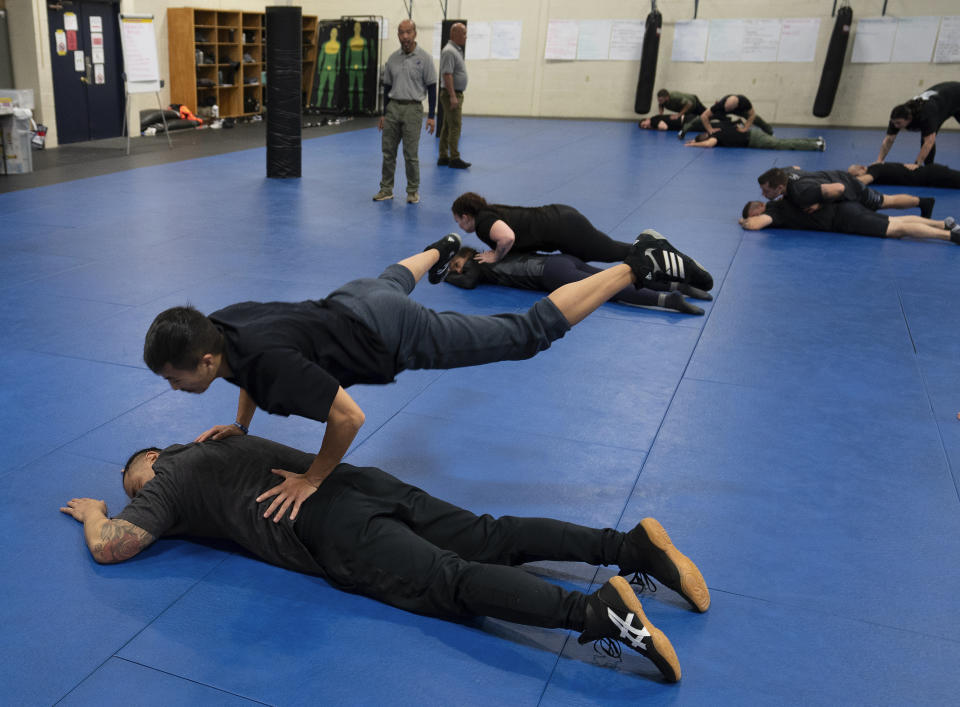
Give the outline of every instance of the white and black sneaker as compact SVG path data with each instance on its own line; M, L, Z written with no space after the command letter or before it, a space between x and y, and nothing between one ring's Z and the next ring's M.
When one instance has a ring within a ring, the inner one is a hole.
M640 233L634 242L632 251L624 261L628 265L633 269L637 282L637 287L643 287L645 282L682 282L704 291L709 291L713 286L713 278L699 263L674 247L660 234L651 228Z
M592 641L596 642L594 648L616 658L621 656L621 642L652 661L668 682L678 682L681 677L681 669L674 648L664 633L652 625L644 614L641 604L626 579L615 575L588 599L584 630L577 640L581 645Z
M944 220L944 228L947 230L952 230L957 224L957 220L951 216L947 216Z
M461 239L459 235L455 233L449 233L441 239L425 248L424 251L432 249L438 249L440 256L438 261L428 272L428 279L431 284L436 284L442 282L448 274L449 268L449 264L461 246Z

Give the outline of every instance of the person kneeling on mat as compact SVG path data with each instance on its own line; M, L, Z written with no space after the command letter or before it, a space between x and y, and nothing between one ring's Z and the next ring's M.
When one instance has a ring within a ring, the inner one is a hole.
M601 270L572 255L535 253L509 254L500 261L492 263L475 262L476 250L469 247L462 247L452 261L445 282L464 289L473 289L482 284L492 284L520 289L544 291L548 292L567 283L581 280ZM609 301L636 307L658 307L688 314L702 315L704 310L684 300L684 295L704 300L712 300L712 296L704 291L683 283L671 283L664 285L650 283L649 287L639 288L628 286L613 296Z
M783 199L774 201L749 201L743 208L739 222L745 230L758 230L769 227L819 231L830 231L848 234L890 238L900 238L904 237L941 240L947 240L960 245L960 226L952 216L940 221L912 215L893 217L878 213L857 202L844 201L823 205L812 211L801 209Z
M306 474L291 476L256 499L275 497L267 512L277 523L289 510L295 519L301 504L314 493L342 459L366 419L363 410L344 389L356 383L386 384L407 369L446 369L530 358L549 346L623 288L657 282L685 282L705 290L712 288L712 276L655 232L643 232L626 250L623 263L555 289L524 313L477 316L429 310L408 297L419 280L429 273L430 282L441 282L462 241L451 233L420 252L388 267L379 277L355 280L334 291L326 299L301 302L242 302L205 316L190 305L168 309L157 316L146 335L143 358L150 370L166 379L173 389L202 394L219 377L241 388L235 422L212 427L195 438L199 442L247 433L256 408L284 416L297 415L327 423L320 448Z
M619 641L654 662L666 680L674 683L681 678L681 667L668 637L650 622L625 576L644 586L653 578L681 595L696 611L705 612L710 606L710 592L697 566L674 546L666 531L654 518L645 518L627 533L608 528L596 529L545 518L480 517L435 498L377 468L338 464L317 492L304 503L298 520L264 524L261 519L266 501L254 506L248 499L268 488L275 476L302 477L312 465L313 455L259 437L243 436L202 443L145 449L134 454L123 468L122 483L131 502L112 519L103 500L75 497L59 510L82 522L88 549L98 563L120 563L137 555L162 536L175 535L231 539L267 563L324 578L334 587L358 593L407 611L452 620L488 616L521 624L578 631L580 644L596 641L613 655L619 655ZM516 566L543 559L618 566L619 573L590 595L562 588Z

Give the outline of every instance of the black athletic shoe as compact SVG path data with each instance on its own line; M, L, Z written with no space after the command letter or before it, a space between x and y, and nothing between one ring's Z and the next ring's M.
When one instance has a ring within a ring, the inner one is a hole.
M952 230L958 223L956 219L952 216L949 216L944 219L944 228L947 230Z
M919 206L922 218L931 218L933 211L935 200L933 197L919 197Z
M454 158L449 161L449 167L456 169L466 169L470 167L471 163L466 162L459 158Z
M955 225L950 231L950 241L956 244L960 245L960 225Z
M440 157L437 161L437 166L446 166L450 164L450 162L449 158L445 157Z
M674 247L660 234L652 229L646 229L634 240L633 249L624 262L631 266L638 280L637 286L642 287L642 280L685 283L708 292L713 286L713 278L699 263ZM641 279L641 274L645 268L647 274Z
M450 233L431 245L427 246L424 250L437 249L440 254L439 260L428 272L428 279L431 284L436 284L444 280L448 272L449 264L461 246L461 239L459 235L455 233Z
M625 579L615 575L596 592L589 597L584 629L578 639L580 644L596 641L595 650L602 651L613 657L620 658L621 650L618 640L654 662L667 681L676 683L681 677L681 669L674 648L664 633L652 625L644 614L641 603Z
M621 576L635 575L636 583L643 587L655 589L643 575L648 575L682 596L701 613L707 611L710 605L710 594L704 578L695 564L675 547L666 531L656 519L647 517L627 534L620 551L619 563Z

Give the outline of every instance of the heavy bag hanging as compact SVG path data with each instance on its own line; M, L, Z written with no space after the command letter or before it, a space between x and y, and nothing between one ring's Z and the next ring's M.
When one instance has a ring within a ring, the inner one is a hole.
M816 117L827 117L831 112L841 74L852 23L853 9L846 4L838 10L834 29L831 37L817 94L814 102L813 113Z
M266 8L266 30L267 84L266 91L267 177L278 178L299 178L301 174L301 126L302 12L300 7L270 6Z
M642 48L640 69L635 100L635 113L644 114L650 111L654 87L662 21L662 15L654 8L646 17L645 30Z

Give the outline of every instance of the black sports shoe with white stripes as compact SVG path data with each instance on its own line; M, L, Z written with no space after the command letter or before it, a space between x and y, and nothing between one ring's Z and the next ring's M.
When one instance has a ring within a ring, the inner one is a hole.
M643 287L645 282L683 282L701 290L708 291L713 288L713 278L699 263L674 247L660 234L651 228L640 233L634 242L633 249L624 262L632 268L637 279L637 288Z
M624 644L651 660L670 683L680 681L681 669L674 648L664 633L652 625L644 614L641 604L626 579L615 575L596 592L589 596L584 629L578 639L580 645L596 640L595 649L618 659L621 653L620 643Z
M438 262L428 270L428 279L431 284L437 284L444 280L448 272L449 265L455 255L461 246L461 239L459 235L455 233L449 233L441 239L425 248L424 251L432 249L438 249L440 256Z

